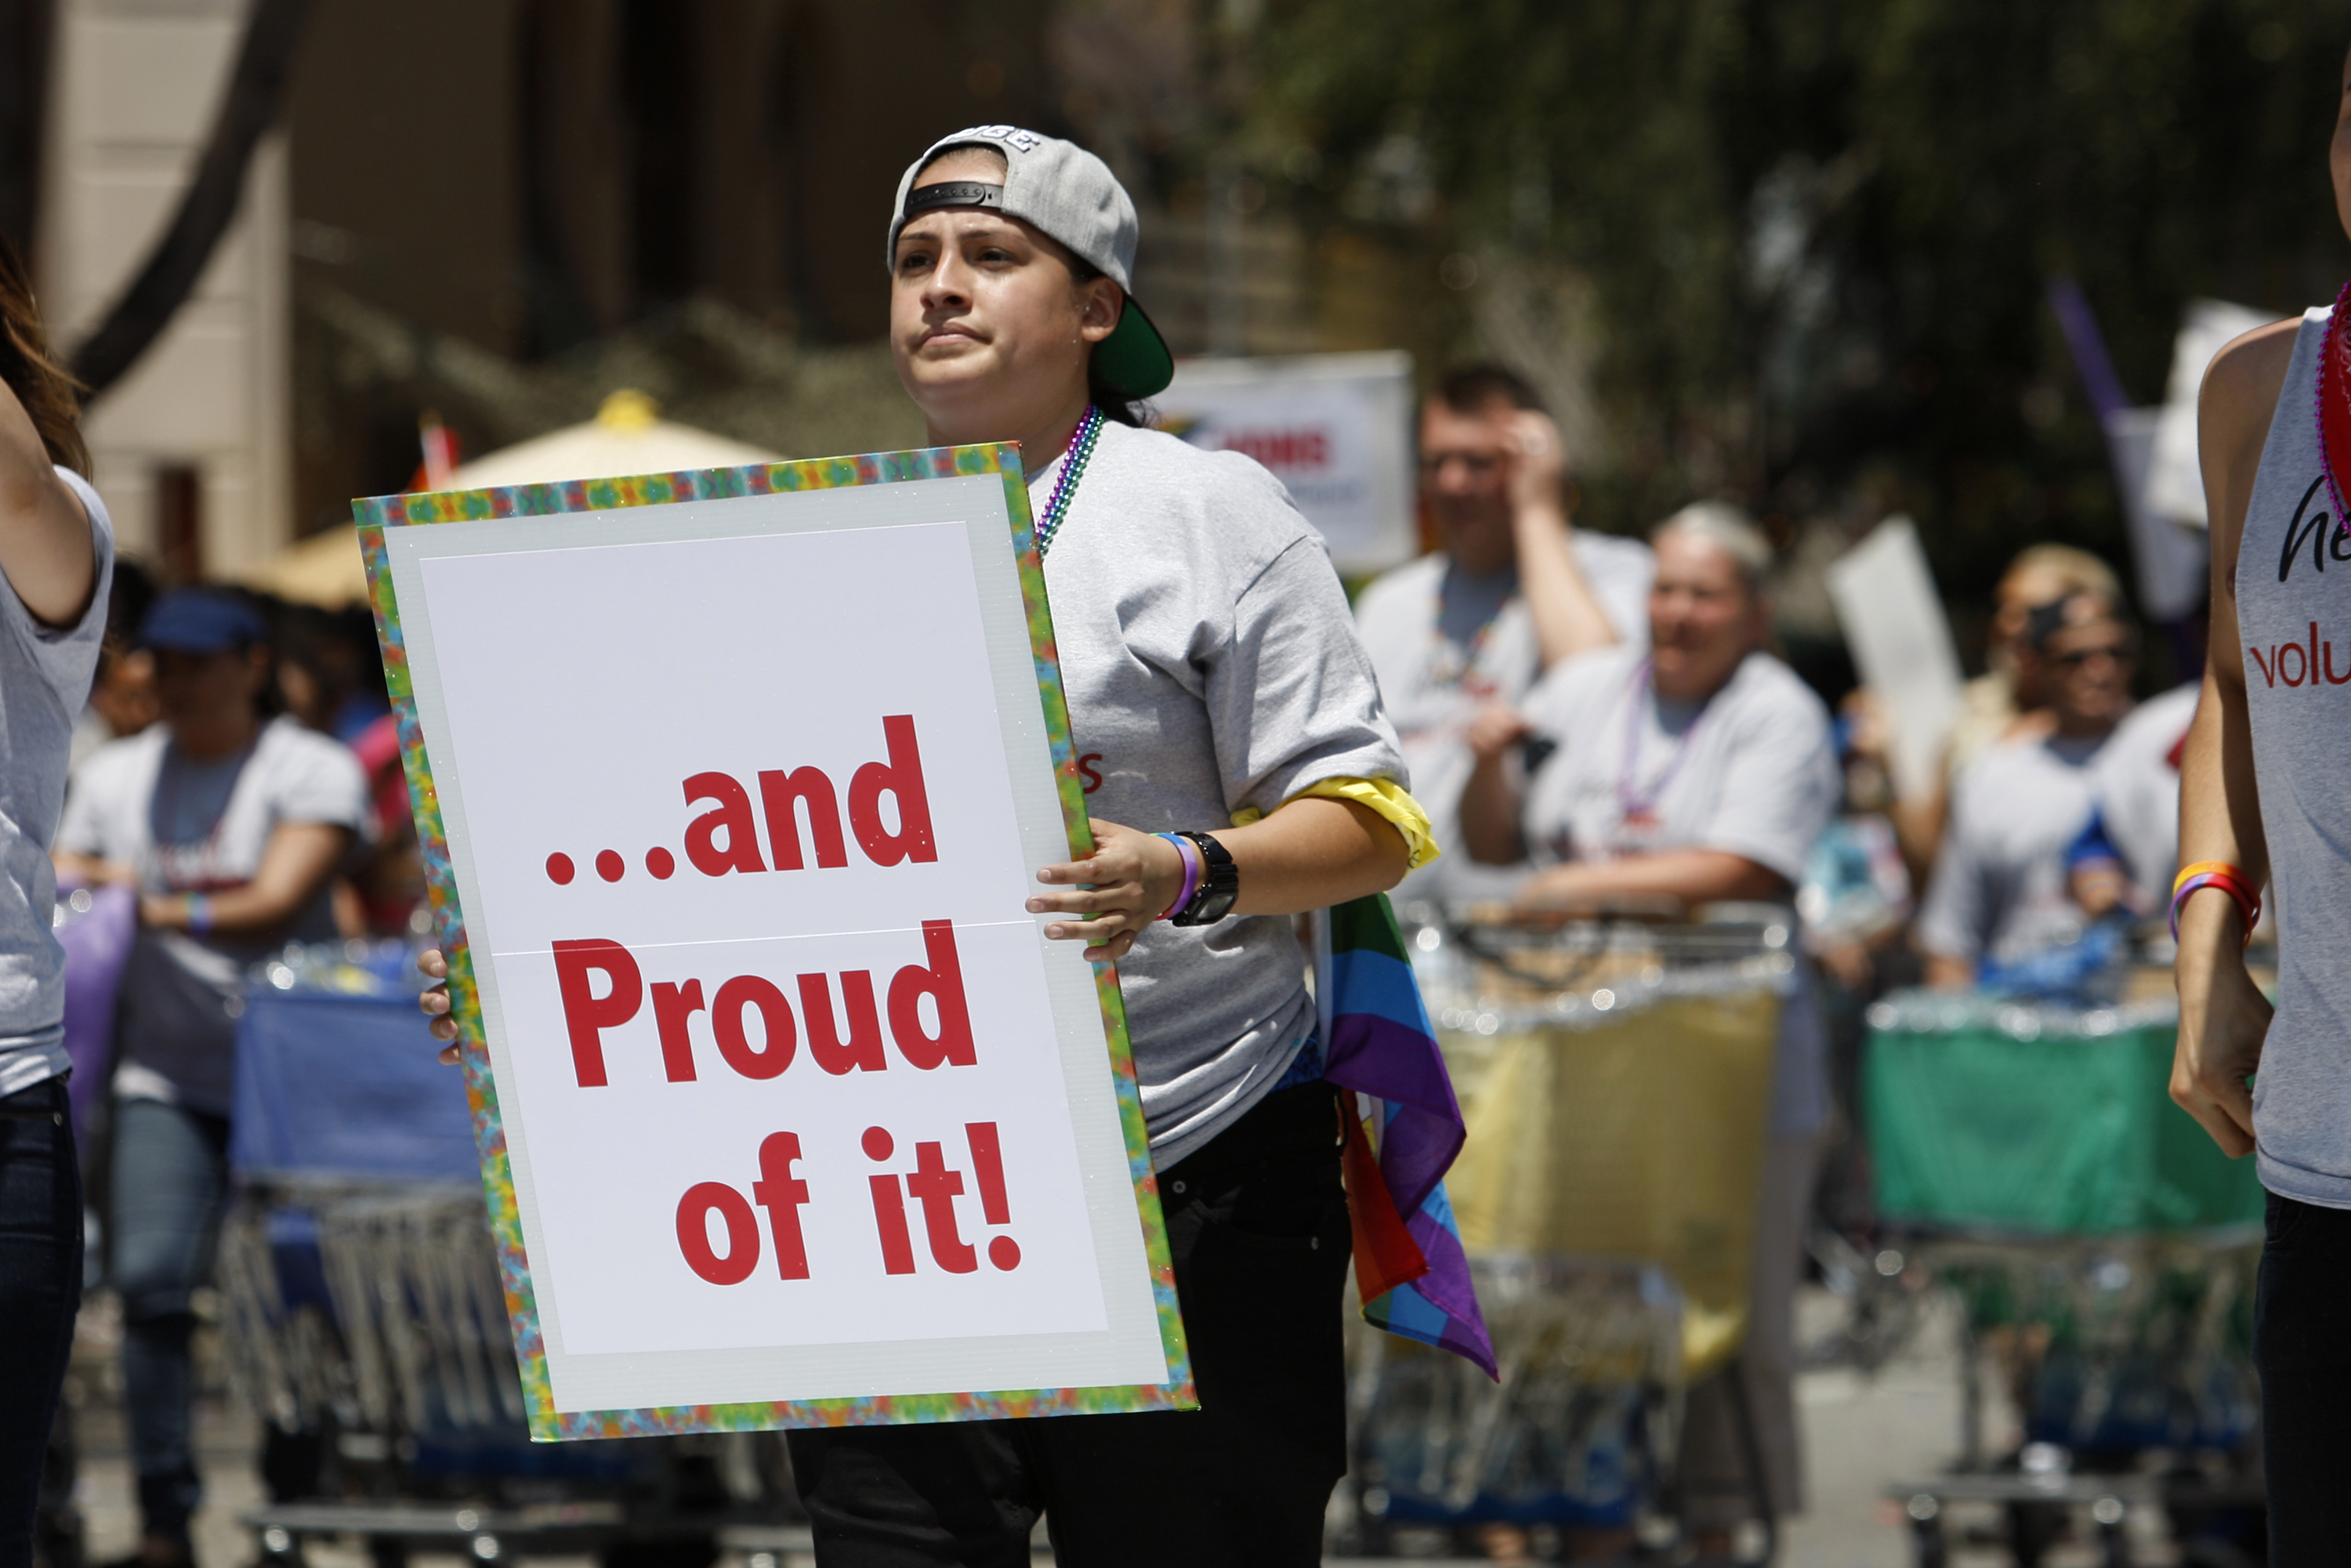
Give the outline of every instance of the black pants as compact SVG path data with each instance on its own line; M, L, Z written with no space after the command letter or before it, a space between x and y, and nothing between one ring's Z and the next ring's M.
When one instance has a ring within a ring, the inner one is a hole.
M2266 1242L2260 1263L2255 1308L2255 1348L2262 1391L2262 1426L2272 1568L2306 1568L2351 1561L2351 1211L2309 1205L2272 1194L2267 1199Z
M823 1568L1028 1568L1031 1529L1041 1511L1063 1568L1311 1564L1320 1561L1324 1507L1346 1463L1341 1306L1351 1239L1341 1169L1337 1093L1319 1082L1274 1093L1200 1151L1159 1175L1176 1280L1200 1410L793 1432L790 1452Z
M36 1503L80 1296L83 1249L81 1190L65 1080L60 1077L0 1100L0 1568L28 1568Z

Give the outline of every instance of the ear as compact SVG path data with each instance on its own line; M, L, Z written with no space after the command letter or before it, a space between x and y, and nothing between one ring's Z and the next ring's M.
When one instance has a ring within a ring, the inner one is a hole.
M1108 277L1096 277L1079 287L1080 319L1080 336L1090 344L1097 344L1107 339L1118 325L1123 307L1124 294L1118 285Z

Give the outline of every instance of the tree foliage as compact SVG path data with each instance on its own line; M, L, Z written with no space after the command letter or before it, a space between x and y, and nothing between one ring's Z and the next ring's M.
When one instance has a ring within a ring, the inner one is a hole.
M1270 164L1316 172L1297 191L1311 225L1381 230L1433 256L1461 252L1446 281L1525 273L1581 291L1582 352L1604 431L1581 476L1591 512L1603 525L1635 528L1698 494L1723 494L1784 518L1906 508L1918 516L1948 589L1980 592L2015 548L2053 536L2126 553L2102 438L2044 298L2052 277L2080 281L2134 402L2158 401L2183 306L2206 295L2288 312L2331 298L2351 264L2325 167L2351 21L2347 0L1272 0L1252 34L1251 143ZM1475 308L1463 310L1460 350L1526 356L1546 345L1479 340Z

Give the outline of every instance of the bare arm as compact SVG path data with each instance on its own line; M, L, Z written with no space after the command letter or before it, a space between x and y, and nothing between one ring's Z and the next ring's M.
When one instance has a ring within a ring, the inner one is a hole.
M283 823L273 831L254 879L240 886L210 894L211 929L224 934L250 935L266 933L286 925L300 912L332 872L351 841L351 830L337 825L316 823ZM169 929L188 929L191 907L190 894L149 895L141 900L141 920L150 926Z
M1619 634L1577 564L1572 548L1573 528L1562 506L1564 453L1556 423L1541 413L1522 412L1512 419L1518 444L1512 455L1509 483L1521 596L1529 607L1543 668L1621 641Z
M2182 755L2179 856L2182 864L2215 860L2242 867L2256 888L2267 883L2269 867L2253 763L2234 576L2250 498L2271 421L2293 353L2299 321L2288 320L2258 329L2225 347L2208 371L2199 398L2199 446L2211 532L2211 622L2204 688ZM2254 1149L2249 1076L2256 1070L2273 1010L2243 965L2241 915L2230 897L2210 891L2190 898L2181 911L2176 978L2182 1010L2169 1092L2232 1158Z
M1465 846L1471 858L1480 863L1508 865L1525 858L1520 793L1509 769L1508 751L1531 733L1531 726L1516 712L1499 704L1481 712L1468 728L1467 740L1477 759L1457 810Z
M51 626L71 626L86 612L96 587L97 563L90 525L81 502L57 474L37 430L13 390L0 381L0 571L36 620Z
M1407 870L1408 852L1401 832L1376 813L1354 802L1313 797L1293 800L1249 827L1216 830L1211 835L1232 855L1240 879L1236 915L1289 915L1394 888ZM1050 940L1085 940L1090 961L1113 961L1131 948L1134 938L1172 904L1183 882L1183 863L1175 846L1153 834L1097 820L1093 825L1097 853L1086 861L1047 866L1037 876L1048 885L1091 884L1032 897L1026 907L1033 914L1072 914L1084 918L1045 926Z
M1682 849L1558 866L1536 874L1519 895L1521 905L1574 905L1616 897L1667 897L1692 905L1711 902L1784 899L1791 884L1781 874L1746 857L1719 850Z

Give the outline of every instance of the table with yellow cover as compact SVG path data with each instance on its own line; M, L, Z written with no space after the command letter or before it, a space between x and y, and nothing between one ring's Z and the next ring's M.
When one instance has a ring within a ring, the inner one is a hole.
M1367 1511L1389 1521L1510 1518L1598 1526L1624 1524L1672 1464L1682 1389L1735 1354L1743 1329L1781 995L1794 975L1785 912L1740 906L1696 925L1598 920L1510 921L1482 910L1406 908L1406 939L1464 1110L1468 1138L1447 1181L1501 1368L1497 1384L1458 1362L1361 1335L1355 1355L1358 1454Z

